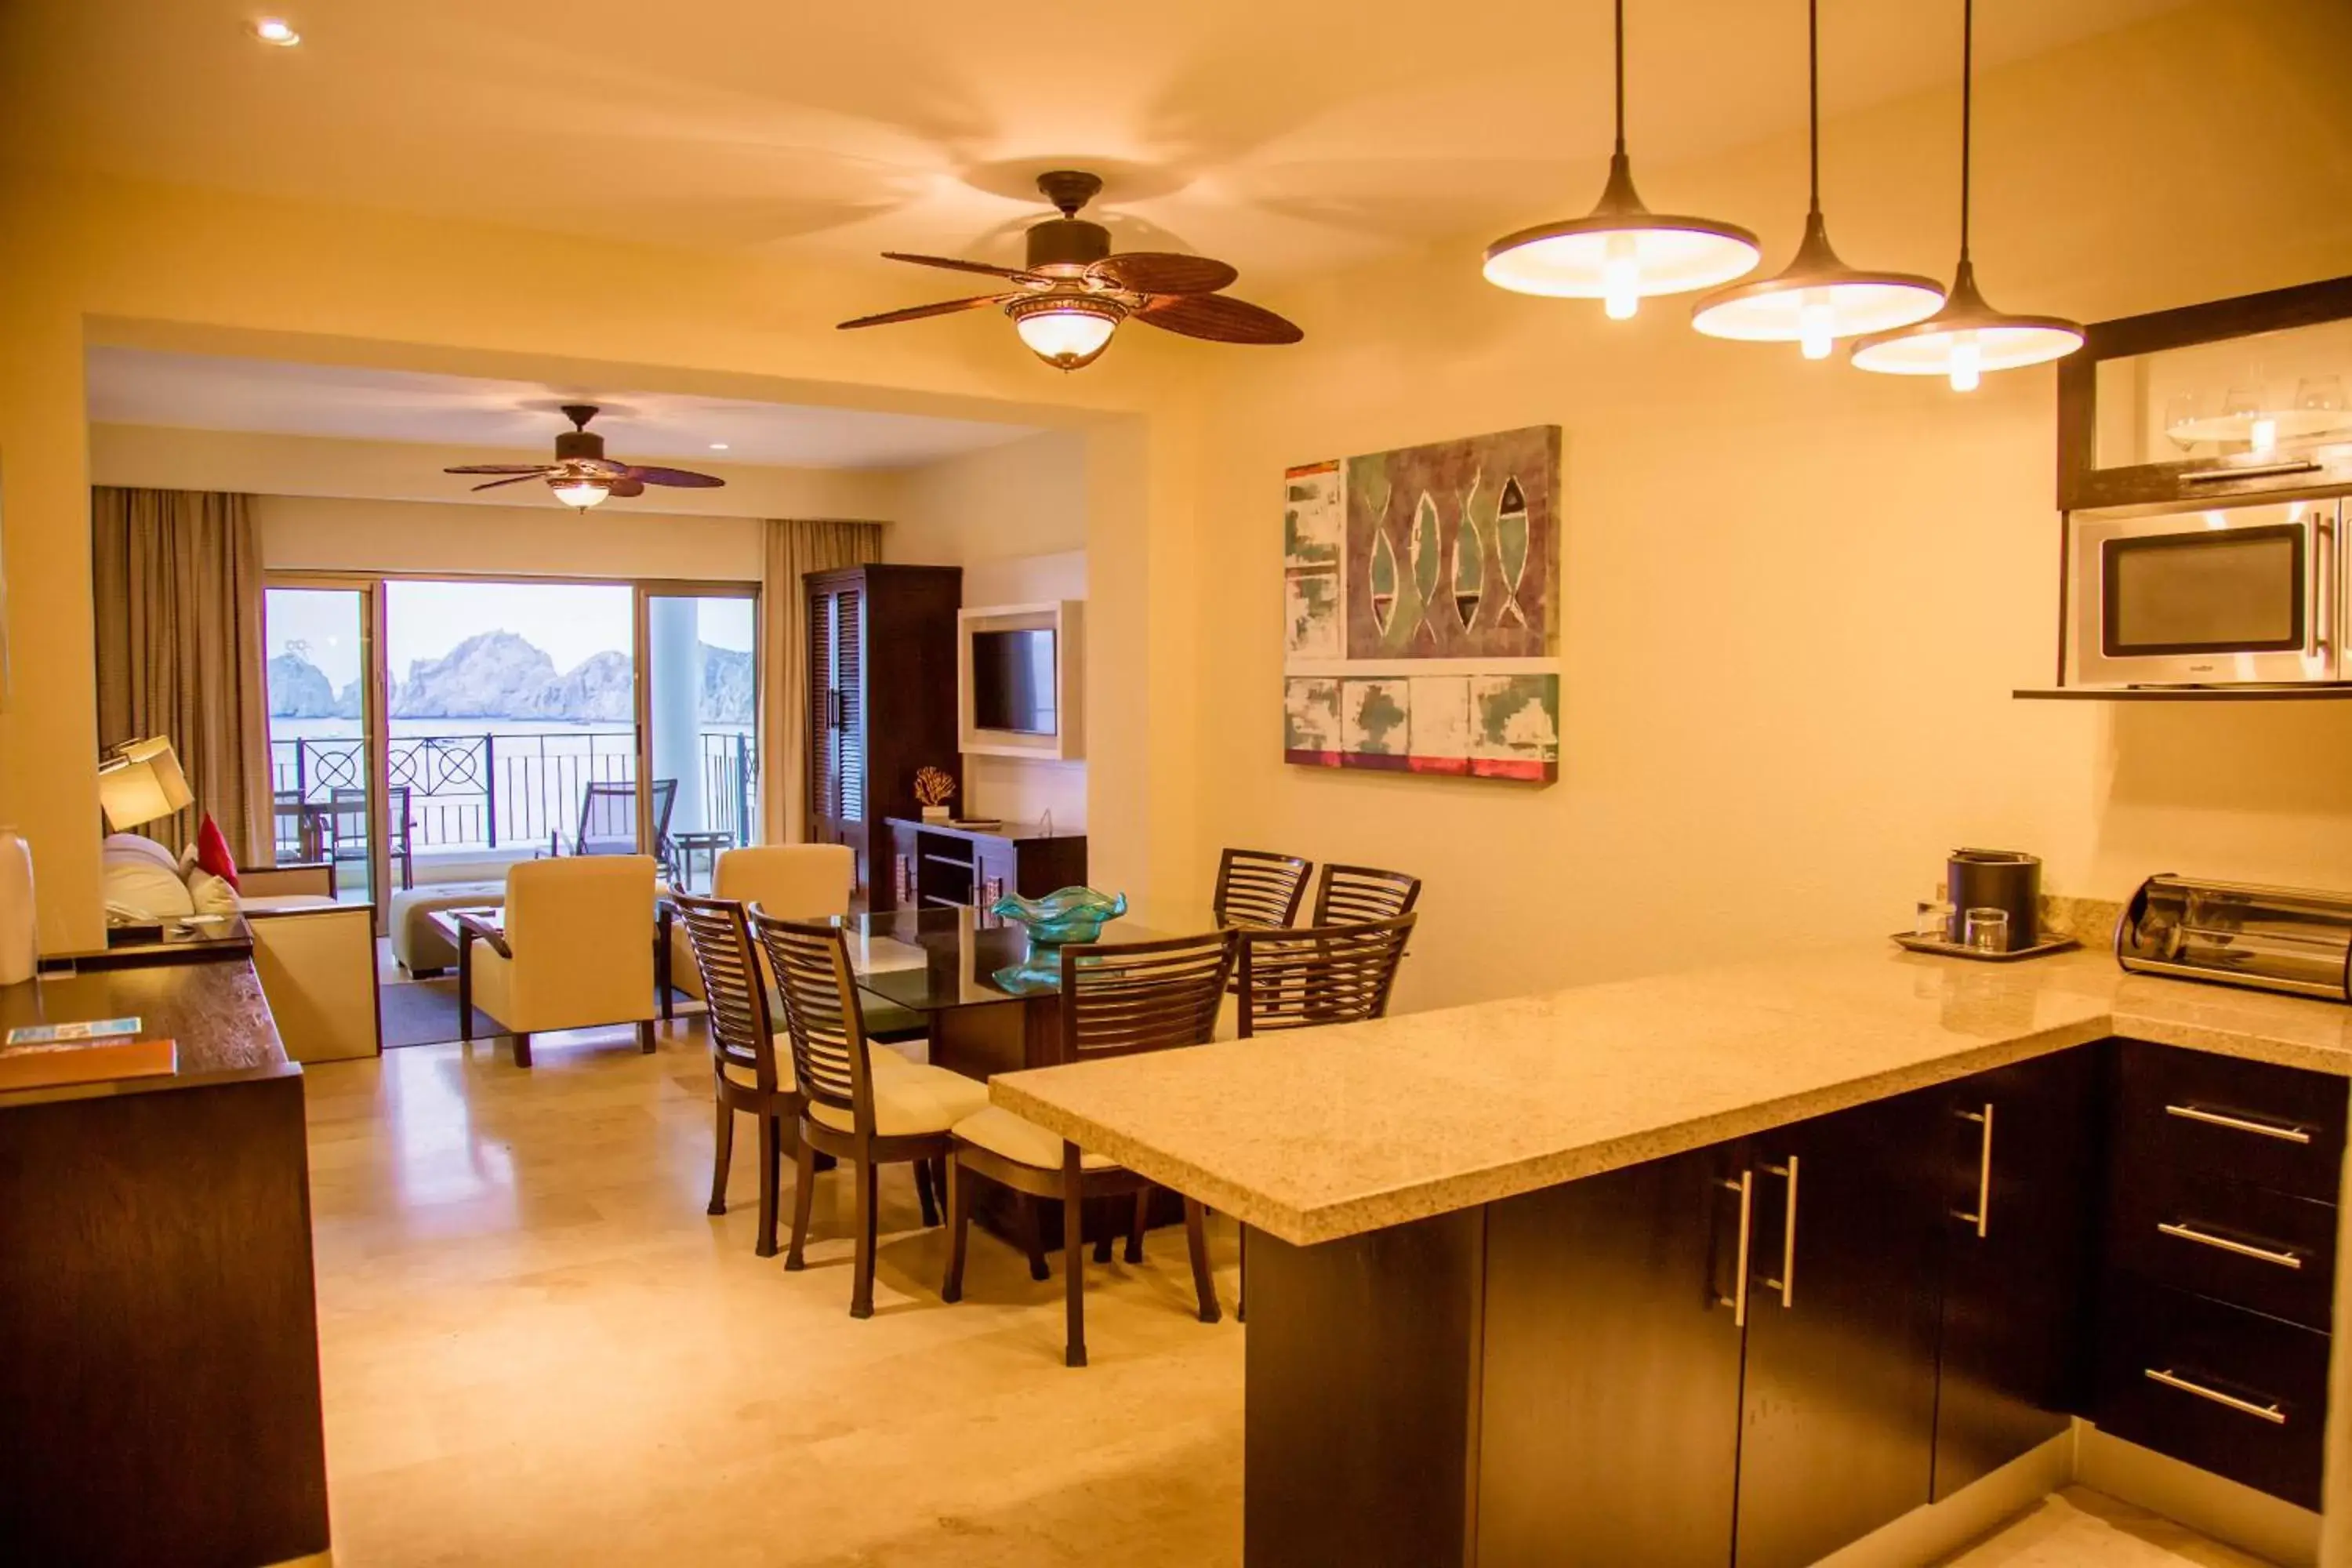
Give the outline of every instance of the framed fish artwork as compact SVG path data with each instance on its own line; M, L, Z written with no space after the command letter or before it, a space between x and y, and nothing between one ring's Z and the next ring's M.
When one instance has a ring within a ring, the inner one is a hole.
M1559 521L1561 435L1559 426L1535 426L1303 465L1285 473L1286 760L1307 765L1554 783L1559 772Z

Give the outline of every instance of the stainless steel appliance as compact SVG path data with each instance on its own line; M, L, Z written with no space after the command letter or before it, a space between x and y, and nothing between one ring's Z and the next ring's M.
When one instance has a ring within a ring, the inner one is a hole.
M2139 888L2118 921L2114 945L2118 963L2127 971L2231 984L2342 1002L2352 999L2352 895L2244 884L2200 881L2168 874L2149 878Z
M2347 576L2341 540L2343 501L2330 498L2138 517L2075 514L2069 521L2067 684L2081 687L2216 687L2338 682L2352 679L2352 664L2342 653Z

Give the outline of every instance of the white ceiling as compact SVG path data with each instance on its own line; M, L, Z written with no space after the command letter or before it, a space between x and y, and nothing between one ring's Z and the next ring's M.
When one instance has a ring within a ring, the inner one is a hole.
M657 243L868 258L886 247L1009 258L1021 226L1042 214L1031 183L1037 170L1072 163L1105 171L1124 247L1163 243L1222 257L1258 276L1367 258L1387 248L1560 216L1590 203L1611 120L1608 0L1194 0L1139 12L1072 0L824 5L765 0L7 0L0 5L0 137L17 158L190 184L360 204ZM1804 9L1796 0L1634 0L1628 7L1633 148L1660 200L1672 200L1658 169L1802 125ZM1823 0L1824 111L1836 112L1957 80L1959 0ZM1993 66L2170 10L2184 0L1981 0L1979 60ZM250 16L274 5L305 35L298 48L268 47L245 31Z
M700 462L861 468L903 468L1033 435L1030 426L905 415L355 367L316 365L100 346L88 355L88 405L93 422L411 442L447 447L548 448L569 424L557 411L561 404L593 403L603 410L592 425L614 458L691 466Z

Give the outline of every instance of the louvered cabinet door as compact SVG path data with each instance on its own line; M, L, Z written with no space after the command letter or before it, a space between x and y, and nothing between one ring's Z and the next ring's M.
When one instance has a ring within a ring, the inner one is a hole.
M829 843L836 840L835 822L839 815L838 732L834 719L836 686L835 594L817 589L810 593L808 605L808 723L807 788L808 837L812 842Z
M835 722L836 773L838 784L837 818L845 824L861 824L867 818L867 764L864 595L858 588L844 588L835 597Z

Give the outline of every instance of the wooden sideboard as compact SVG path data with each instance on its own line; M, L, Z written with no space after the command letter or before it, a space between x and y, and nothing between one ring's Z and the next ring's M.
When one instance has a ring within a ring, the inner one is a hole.
M301 1068L287 1059L251 962L234 942L215 960L123 964L0 987L0 1027L137 1015L146 1036L175 1039L179 1070L168 1077L0 1093L0 1554L20 1563L161 1563L249 1568L326 1552L329 1535Z
M896 817L887 819L889 856L868 891L868 908L877 911L967 905L984 909L1003 892L1036 899L1064 887L1084 885L1087 877L1087 837L1083 833L1058 833L1034 824L1005 823L994 828L961 827L946 823Z

